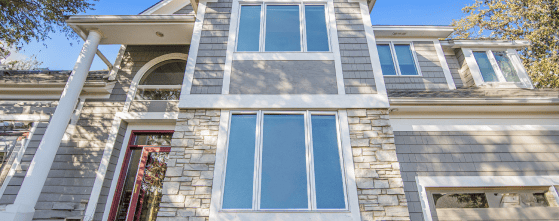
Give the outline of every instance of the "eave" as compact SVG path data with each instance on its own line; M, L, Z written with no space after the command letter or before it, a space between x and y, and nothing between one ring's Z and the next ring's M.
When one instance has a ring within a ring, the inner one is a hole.
M446 38L454 31L454 27L448 26L407 26L389 25L385 26L379 25L372 25L375 37L380 38L437 38Z
M455 48L501 48L520 49L528 47L531 43L527 40L516 40L512 41L500 40L464 40L452 39L454 40L441 41L441 45L450 47Z
M0 84L0 99L27 99L25 100L35 99L58 100L60 97L66 85L65 81L60 83L4 83ZM109 98L112 91L116 83L117 82L109 82L98 81L94 82L86 82L82 90L81 97L94 98Z

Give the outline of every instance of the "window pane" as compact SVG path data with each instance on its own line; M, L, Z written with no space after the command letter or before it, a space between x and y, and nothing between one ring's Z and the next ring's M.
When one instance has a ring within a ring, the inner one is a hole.
M140 81L139 85L181 85L183 81L184 76L187 63L185 60L167 60L156 65L149 70L147 72Z
M399 65L400 69L401 75L418 75L418 74L413 56L412 52L410 48L410 45L394 45L395 50Z
M312 121L312 130L313 150L314 160L315 182L317 209L341 209L345 208L345 204L342 173L340 163L340 159L336 127L336 120L335 116L329 116L313 115L311 119Z
M329 51L328 38L326 23L325 14L325 7L322 5L306 5L305 8L305 13L307 45L307 51Z
M160 207L159 207L162 197L162 191L163 181L166 172L169 153L167 152L150 152L144 170L144 176L141 182L140 197L136 208L139 209L140 213L136 212L134 220L145 221L155 221Z
M397 75L391 53L390 45L377 45L377 48L380 60L382 72L383 72L383 75Z
M226 174L223 199L223 209L252 209L253 189L254 163L256 132L256 115L232 115L231 122L228 151L227 156Z
M268 5L266 11L266 28L265 51L301 51L299 6L298 5Z
M131 150L130 157L128 164L128 167L126 171L126 176L125 180L121 194L115 219L117 221L122 221L126 220L131 199L132 199L133 191L140 160L141 160L142 150L134 149L136 150Z
M305 136L304 119L304 115L264 115L262 166L261 191L261 209L308 209L307 186L306 157Z
M497 82L499 81L490 62L486 53L487 52L473 52L474 56L479 67L484 81L487 82Z
M520 82L520 80L514 67L512 63L509 58L505 52L493 52L493 54L507 82Z
M237 51L259 51L260 24L261 8L260 4L256 6L250 5L241 6L241 13L239 25L238 42L237 47Z

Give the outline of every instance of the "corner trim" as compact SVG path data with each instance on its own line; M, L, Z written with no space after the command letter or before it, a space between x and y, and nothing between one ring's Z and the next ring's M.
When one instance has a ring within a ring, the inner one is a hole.
M434 40L434 45L442 68L448 85L450 90L455 90L456 88L454 80L446 59L445 55L439 40Z
M200 43L201 35L206 8L205 2L199 2L197 14L194 27L187 61L187 65L185 71L185 75L183 80L181 93L180 97L181 101L185 96L189 95L192 87L193 77L194 79L195 66L197 61L197 57Z

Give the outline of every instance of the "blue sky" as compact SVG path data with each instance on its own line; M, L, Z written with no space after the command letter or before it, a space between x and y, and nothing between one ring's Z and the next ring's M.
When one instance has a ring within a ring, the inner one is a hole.
M463 16L461 10L465 5L473 3L475 0L429 0L425 1L411 0L378 0L371 14L372 25L449 25L453 19L458 19ZM43 63L40 67L46 67L52 70L70 70L72 69L81 49L82 41L68 40L61 34L51 34L52 39L44 42L34 43L24 46L21 53L27 56L37 55L37 59ZM117 15L138 14L152 5L158 2L158 0L101 0L95 4L95 11L89 11L84 14L93 15ZM103 45L98 47L111 62L114 62L120 46L116 45ZM97 57L92 66L91 70L102 70L108 67Z

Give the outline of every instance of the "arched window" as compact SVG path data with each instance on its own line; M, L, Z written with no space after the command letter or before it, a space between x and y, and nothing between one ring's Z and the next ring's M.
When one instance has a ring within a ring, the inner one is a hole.
M170 60L164 61L156 65L149 69L139 82L138 91L136 95L136 100L179 100L183 80L187 61L178 59Z

